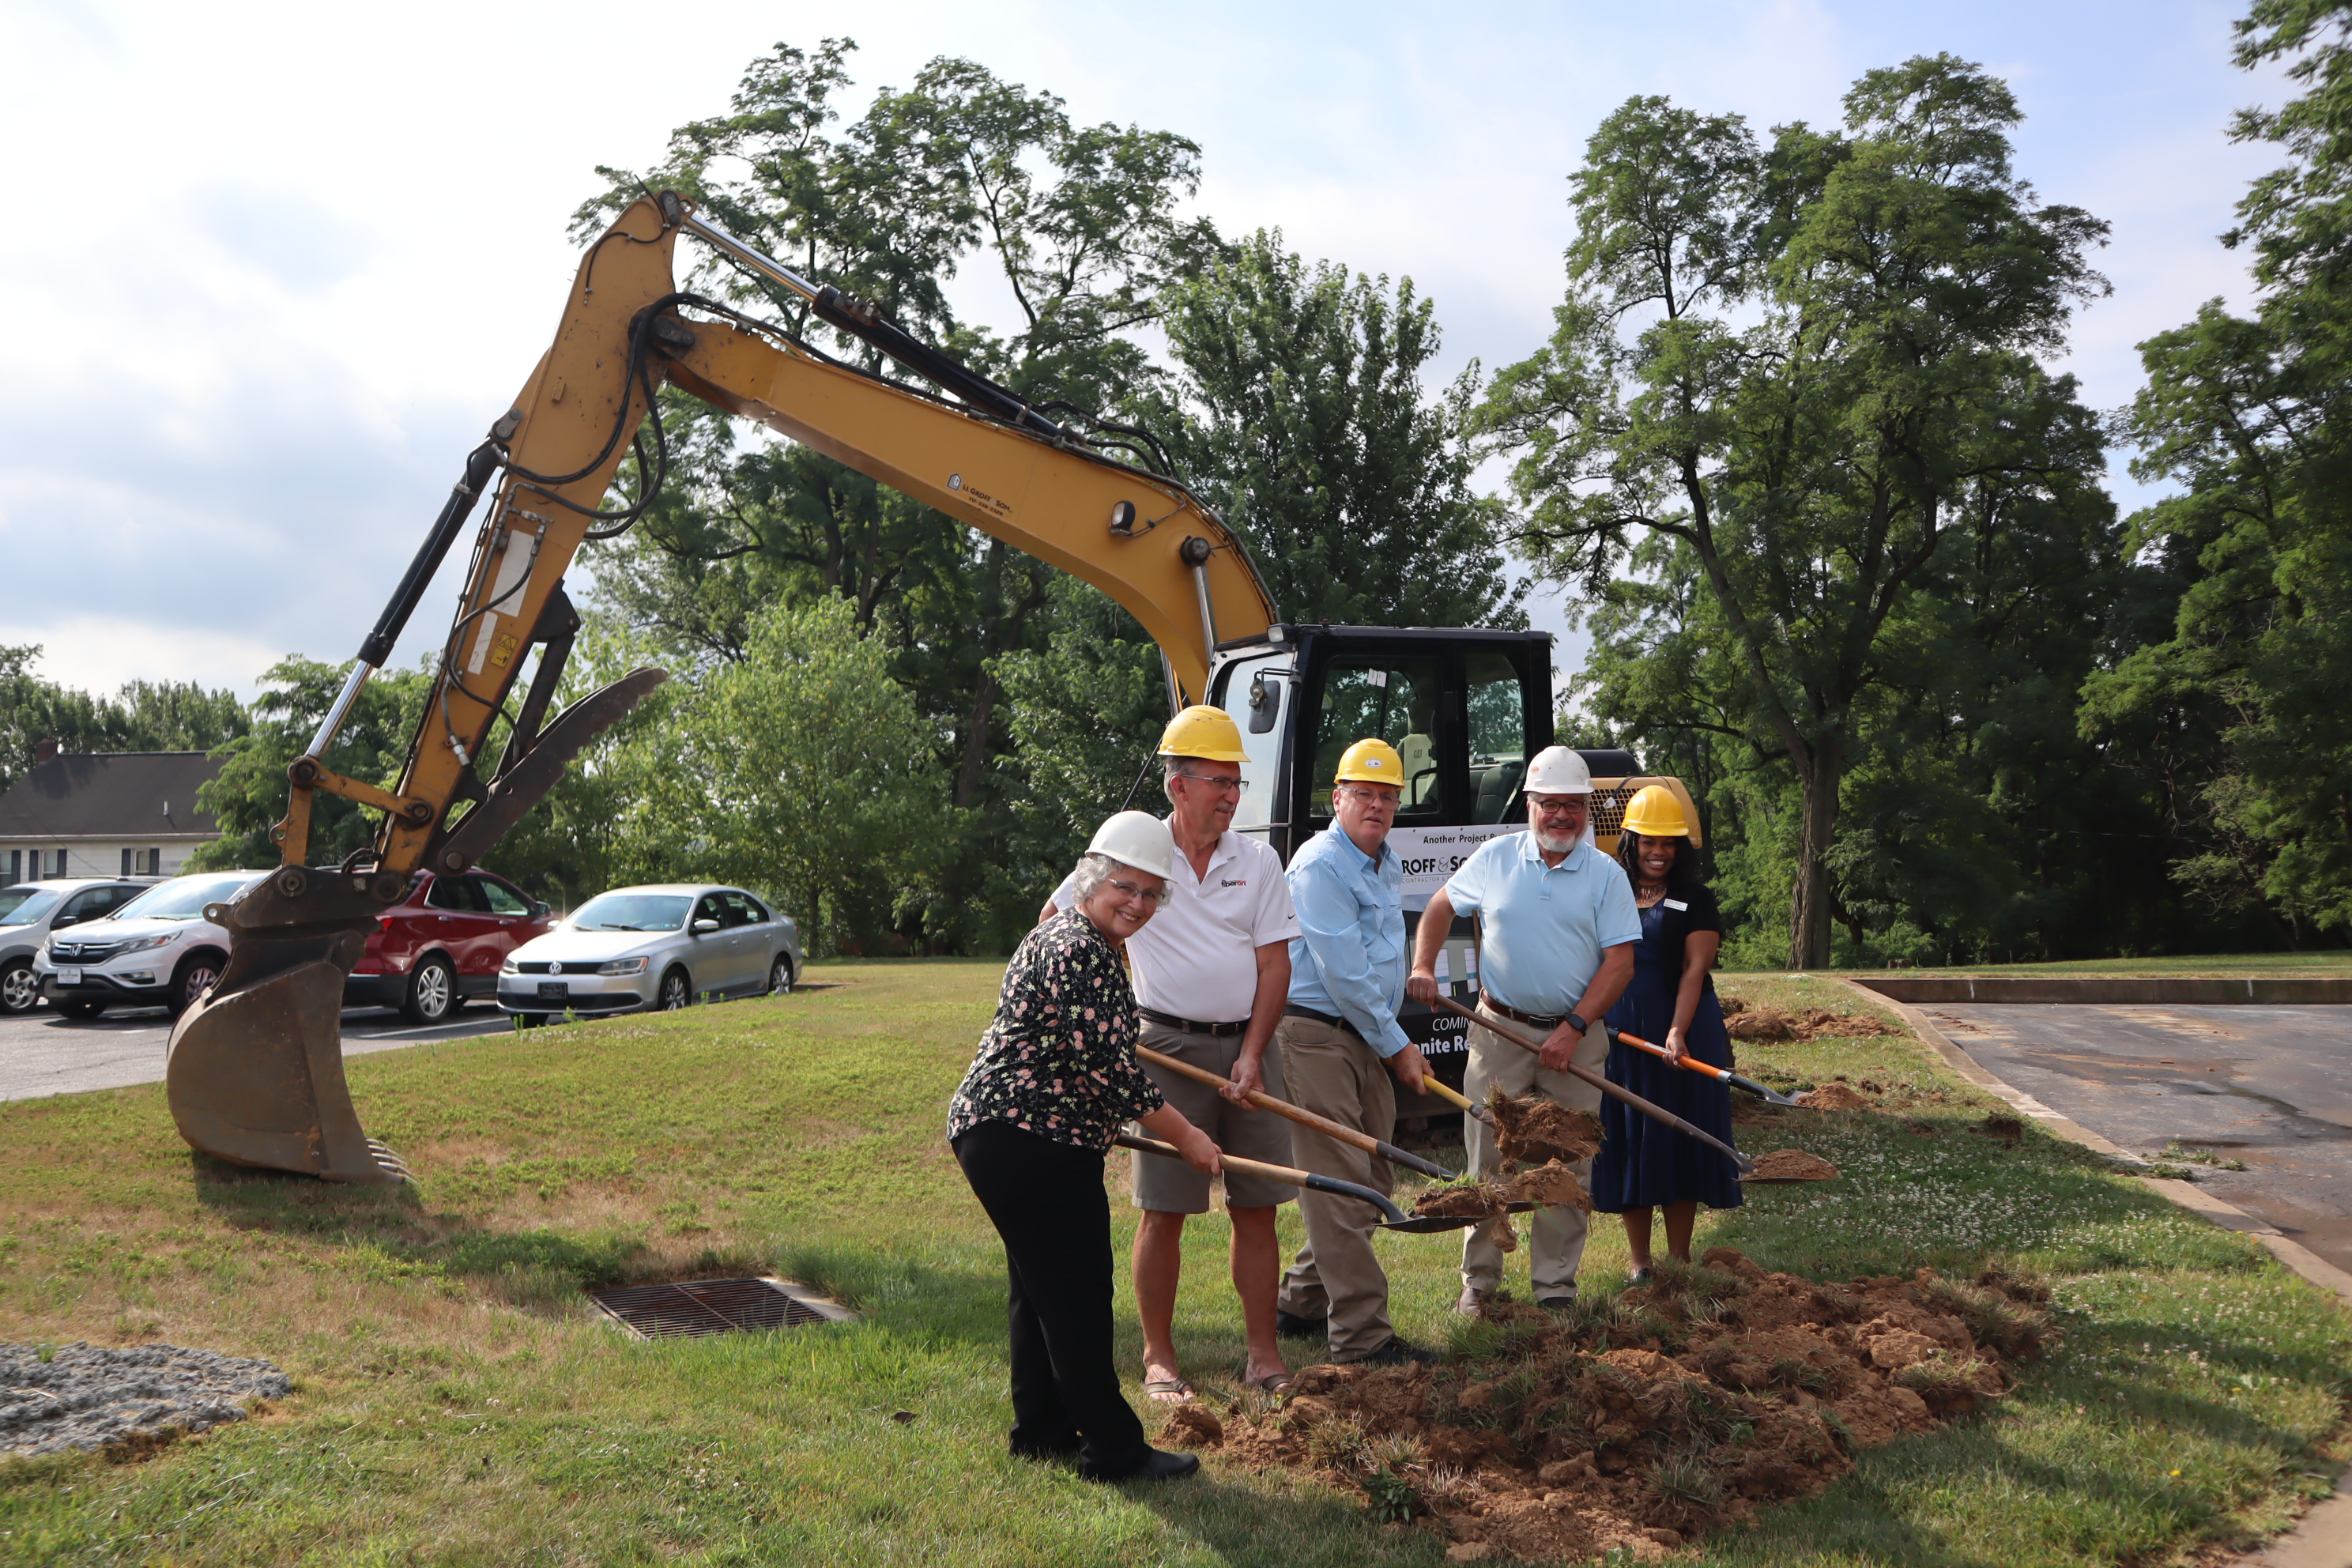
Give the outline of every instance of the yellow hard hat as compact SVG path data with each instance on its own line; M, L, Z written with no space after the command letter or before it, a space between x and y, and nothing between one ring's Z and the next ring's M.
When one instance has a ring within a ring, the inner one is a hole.
M1178 713L1163 731L1157 755L1188 757L1238 763L1245 761L1239 727L1228 713L1213 706L1193 705Z
M1649 837L1687 837L1692 830L1679 801L1665 786L1653 784L1644 787L1636 793L1625 810L1622 824L1624 829Z
M1402 789L1407 782L1402 757L1395 748L1377 738L1367 738L1354 742L1341 754L1334 782L1354 782L1389 784Z

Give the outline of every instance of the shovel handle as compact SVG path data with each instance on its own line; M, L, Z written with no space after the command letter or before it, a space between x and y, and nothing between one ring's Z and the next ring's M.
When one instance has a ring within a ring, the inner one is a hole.
M1424 1074L1423 1086L1425 1089L1464 1111L1473 1115L1491 1127L1495 1125L1495 1120L1490 1108L1476 1103L1441 1081L1432 1073Z
M1334 1140L1442 1180L1454 1180L1457 1173L1368 1133L1255 1089L1246 1096L1248 1102L1258 1109L1268 1110ZM1205 1068L1139 1045L1135 1053L1142 1060L1168 1071L1218 1089L1231 1088L1231 1080Z
M1743 1176L1753 1172L1753 1164L1737 1150L1685 1120L1572 1061L1566 1068L1568 1073L1631 1106L1638 1111L1720 1152L1731 1160ZM1440 994L1434 1005L1468 1018L1498 1036L1540 1057L1542 1044L1501 1020L1486 1017Z
M1385 1196L1365 1186L1294 1168L1266 1163L1227 1154L1222 1156L1223 1169L1322 1192L1353 1197L1372 1205L1381 1212L1383 1223L1400 1224L1408 1216ZM1183 1156L1171 1143L1122 1133L1112 1140L1118 1146L1181 1161Z
M1749 1092L1775 1104L1791 1104L1788 1098L1761 1084L1729 1070L1702 1061L1687 1054L1677 1059L1672 1058L1664 1048L1643 1038L1610 1027L1606 1030L1611 1039L1675 1062L1678 1066Z

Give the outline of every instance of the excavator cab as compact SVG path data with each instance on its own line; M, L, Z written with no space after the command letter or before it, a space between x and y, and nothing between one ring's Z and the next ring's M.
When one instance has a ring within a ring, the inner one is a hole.
M1278 624L1255 637L1218 646L1209 699L1240 721L1246 762L1234 829L1265 839L1285 859L1331 822L1331 788L1340 753L1356 740L1376 736L1398 749L1407 774L1389 842L1401 858L1409 941L1432 894L1486 839L1526 828L1524 778L1528 759L1554 742L1551 636L1535 631ZM1592 819L1598 847L1613 854L1625 804L1645 784L1664 784L1682 798L1692 821L1698 819L1679 780L1644 777L1633 754L1621 750L1584 750L1595 784ZM1443 1079L1458 1089L1466 1059L1464 1021L1408 999L1399 1019ZM1475 991L1478 945L1475 921L1463 916L1447 938L1438 975L1466 1001ZM1427 1095L1399 1106L1400 1121L1446 1113L1443 1101Z

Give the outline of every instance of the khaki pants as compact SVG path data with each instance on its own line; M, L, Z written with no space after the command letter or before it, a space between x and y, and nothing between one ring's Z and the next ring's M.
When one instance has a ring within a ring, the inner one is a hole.
M1536 1055L1483 1027L1473 1026L1467 1035L1469 1055L1463 1092L1475 1102L1484 1103L1494 1088L1514 1096L1532 1090L1568 1107L1597 1112L1602 1091L1574 1077L1543 1068ZM1588 1215L1572 1205L1554 1205L1535 1211L1528 1251L1533 1297L1538 1300L1575 1294L1577 1273L1588 1237ZM1462 1274L1465 1286L1491 1292L1502 1283L1503 1255L1482 1226L1465 1232ZM1501 1163L1493 1131L1475 1117L1464 1117L1472 1172L1482 1178L1496 1174ZM1574 1058L1577 1065L1600 1074L1604 1069L1609 1048L1605 1029L1596 1022L1582 1037ZM1591 1161L1588 1158L1573 1167L1580 1182L1590 1184ZM1511 1024L1482 1007L1481 1016ZM1531 1026L1512 1024L1521 1033L1533 1033Z
M1297 1198L1307 1237L1281 1282L1279 1309L1307 1319L1328 1317L1328 1342L1335 1361L1360 1360L1394 1337L1388 1311L1388 1282L1372 1247L1380 1214L1359 1199L1301 1189ZM1349 1032L1310 1019L1286 1017L1276 1033L1292 1102L1384 1140L1392 1136L1395 1115L1392 1080L1386 1066L1372 1048ZM1292 1163L1306 1171L1365 1185L1386 1195L1394 1190L1390 1162L1295 1124L1291 1126Z

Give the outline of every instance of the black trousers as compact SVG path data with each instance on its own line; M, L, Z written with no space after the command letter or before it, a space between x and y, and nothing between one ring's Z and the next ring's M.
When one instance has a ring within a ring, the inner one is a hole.
M1150 1452L1139 1420L1120 1389L1114 1352L1112 1254L1103 1153L1060 1143L992 1120L967 1130L951 1144L961 1167L1006 1246L1008 1276L1013 1450L1032 1455L1076 1449L1087 1472L1116 1477L1139 1468Z

